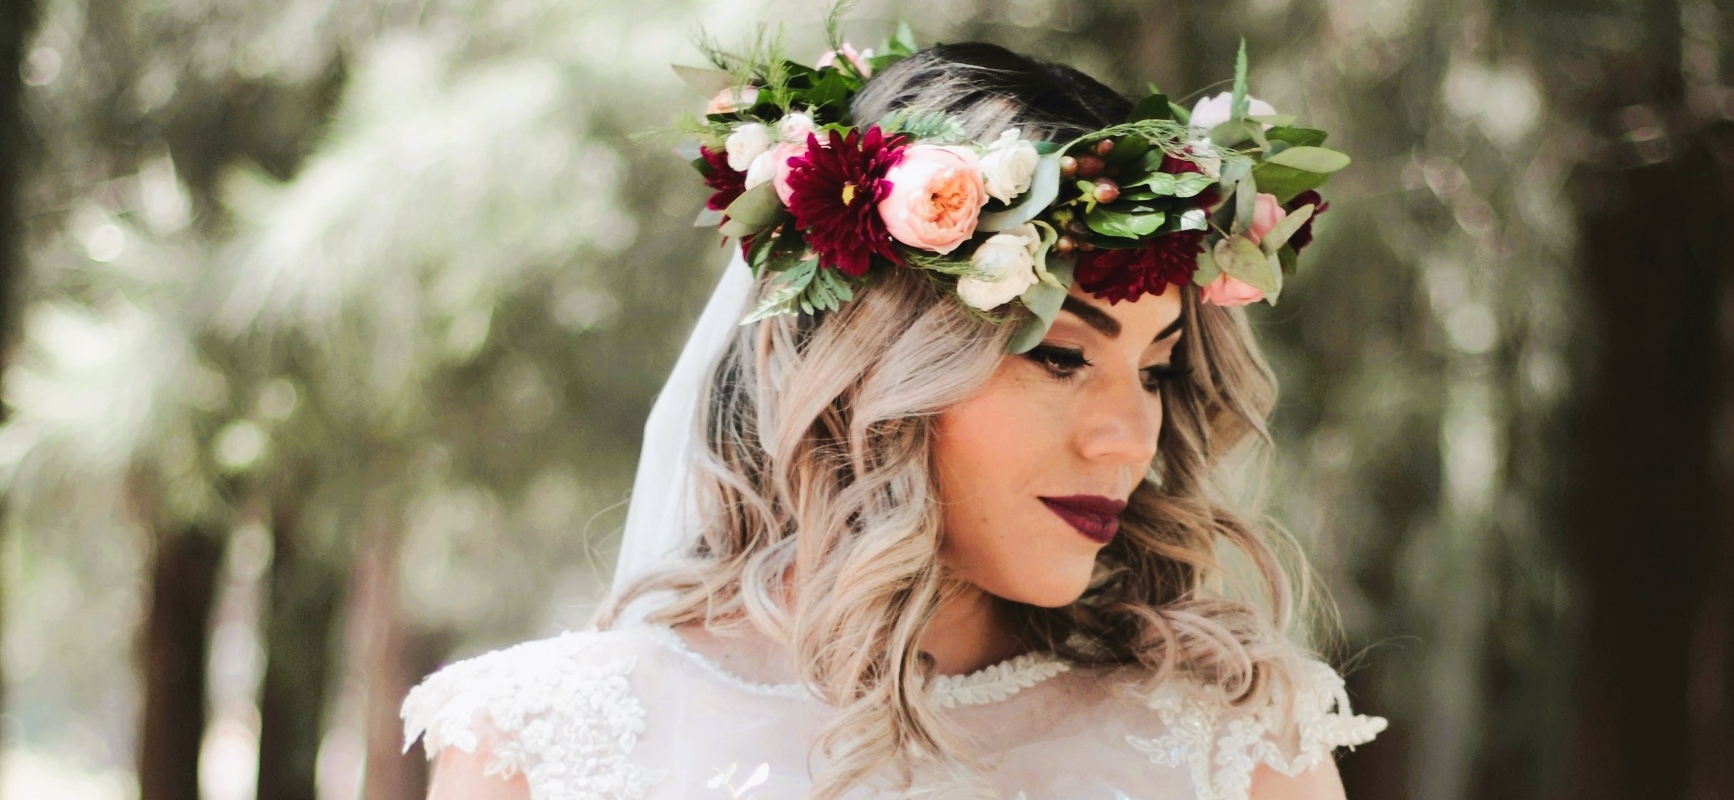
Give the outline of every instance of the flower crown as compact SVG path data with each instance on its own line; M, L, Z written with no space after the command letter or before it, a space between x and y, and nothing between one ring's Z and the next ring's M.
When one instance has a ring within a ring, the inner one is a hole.
M850 100L874 73L916 52L908 27L901 26L879 55L836 42L811 68L779 57L733 59L712 53L720 72L675 67L686 81L712 97L703 117L687 127L701 139L694 164L713 193L697 223L738 239L753 275L777 274L742 324L778 315L836 310L878 270L914 267L953 281L961 303L991 313L1017 300L1030 311L1007 347L1021 353L1042 340L1072 283L1112 304L1192 281L1204 302L1227 306L1275 301L1311 235L1312 219L1328 207L1315 190L1350 161L1345 154L1322 147L1326 132L1303 127L1246 93L1246 44L1241 44L1232 91L1201 100L1188 111L1151 86L1125 122L1062 142L1036 141L1011 128L986 145L971 140L958 121L938 112L895 112L874 124L858 127L849 118Z

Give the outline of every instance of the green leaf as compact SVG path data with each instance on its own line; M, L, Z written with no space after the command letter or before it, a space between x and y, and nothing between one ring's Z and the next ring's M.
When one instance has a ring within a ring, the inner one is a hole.
M1280 291L1280 268L1272 269L1272 259L1247 237L1238 234L1217 242L1212 254L1215 266L1231 276L1261 290L1268 295Z
M1238 183L1235 195L1235 215L1233 227L1233 231L1237 233L1242 232L1250 228L1256 209L1256 196L1258 192L1257 180L1249 174Z
M1275 196L1279 202L1286 203L1302 192L1322 186L1329 180L1331 175L1300 170L1279 164L1265 162L1257 165L1252 172L1262 190Z
M1008 340L1005 350L1009 355L1026 352L1041 342L1058 313L1073 280L1073 263L1068 260L1056 261L1049 268L1057 282L1038 281L1021 296L1020 301L1032 312Z
M802 94L801 99L805 105L812 107L821 107L842 104L851 94L853 81L840 71L832 70L825 70L823 75L813 87Z
M1190 110L1176 103L1170 102L1169 109L1172 113L1172 118L1182 124L1190 124Z
M719 225L723 222L723 213L707 207L701 210L693 223L693 227L715 227Z
M1270 157L1263 163L1270 163L1314 173L1327 174L1341 170L1350 164L1350 158L1343 153L1325 148L1313 146L1294 146Z
M1151 234L1161 227L1166 218L1165 213L1142 206L1136 208L1149 210L1134 212L1114 210L1102 204L1087 213L1085 219L1091 230L1104 235L1135 239Z
M1234 80L1232 90L1230 112L1231 119L1242 119L1246 117L1249 105L1247 81L1248 75L1248 65L1246 43L1243 36L1240 43L1236 61Z
M1192 208L1177 216L1176 231L1183 231L1196 230L1201 231L1209 229L1207 211L1202 208ZM1176 220L1171 214L1171 222Z
M1127 122L1133 122L1150 119L1173 120L1174 116L1171 103L1166 95L1159 93L1153 93L1138 101L1128 118Z
M1327 137L1327 133L1321 130L1306 128L1286 126L1279 126L1266 131L1267 138L1273 142L1281 141L1293 146L1317 146L1322 144Z
M773 282L767 292L739 324L744 325L775 316L795 313L800 306L800 299L815 279L819 267L816 257L804 261L796 268L783 273Z
M1274 126L1272 128L1292 125L1296 120L1295 115L1272 114L1274 115L1267 115L1249 116L1248 119L1259 124Z
M1140 159L1151 150L1149 141L1143 137L1134 135L1128 135L1117 142L1114 147L1104 158L1104 162L1111 166L1124 166Z
M1060 154L1056 152L1041 157L1038 161L1030 187L1017 204L1003 211L982 214L978 221L977 230L987 232L998 232L1020 225L1033 219L1048 207L1058 195L1060 179Z
M891 53L903 57L907 57L915 54L919 48L912 30L907 22L899 21L895 32L886 49Z
M1253 140L1262 135L1262 127L1257 124L1238 119L1231 119L1219 124L1210 130L1208 135L1211 142L1219 148L1234 149L1248 141Z
M1064 284L1047 264L1047 255L1058 237L1058 232L1053 226L1045 222L1038 220L1032 223L1039 231L1042 240L1034 255L1034 269L1040 281L1062 288L1069 284L1071 267L1069 263L1055 269L1063 269L1068 278Z
M1310 219L1314 209L1314 205L1308 204L1290 212L1260 239L1260 247L1267 255L1275 253L1284 246L1293 235Z
M723 213L730 219L723 227L723 234L730 236L742 236L757 232L777 220L783 209L772 181L768 181L745 192L734 200Z
M673 64L672 68L686 84L707 99L711 98L728 89L741 85L740 78L725 71L690 67Z
M1295 271L1298 259L1298 252L1291 246L1285 246L1278 251L1279 265L1283 273L1292 275Z
M1133 187L1146 187L1157 195L1184 198L1193 197L1216 183L1216 179L1200 173L1167 173L1157 172L1140 181L1122 187L1122 190Z
M1200 251L1197 257L1197 269L1194 273L1192 279L1195 285L1202 287L1208 285L1219 277L1222 272L1215 262L1211 247L1206 247Z

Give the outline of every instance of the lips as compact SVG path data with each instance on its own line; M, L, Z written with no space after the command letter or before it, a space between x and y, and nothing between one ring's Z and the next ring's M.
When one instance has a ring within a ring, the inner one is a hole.
M1077 495L1061 497L1038 497L1040 501L1058 516L1087 538L1104 545L1110 542L1117 533L1119 525L1119 515L1126 507L1126 501L1091 495Z

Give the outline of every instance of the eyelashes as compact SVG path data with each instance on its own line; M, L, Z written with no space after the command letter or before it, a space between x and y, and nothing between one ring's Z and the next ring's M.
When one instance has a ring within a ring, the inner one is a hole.
M1094 365L1084 355L1082 350L1049 345L1039 345L1025 353L1024 357L1041 366L1055 378L1066 382L1074 378L1081 369ZM1146 391L1158 394L1165 383L1185 377L1191 373L1190 366L1167 363L1144 368L1140 371Z

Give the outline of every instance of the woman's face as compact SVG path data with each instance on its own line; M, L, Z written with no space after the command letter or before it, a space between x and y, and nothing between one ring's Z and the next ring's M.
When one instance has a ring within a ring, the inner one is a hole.
M939 415L934 455L944 519L941 559L955 577L1003 599L1045 607L1059 607L1075 601L1086 588L1098 551L1114 537L1125 501L1146 474L1155 455L1163 416L1160 394L1164 381L1177 375L1171 361L1180 333L1180 289L1113 305L1092 298L1074 287L1045 340L1028 353L1005 358L982 391Z

